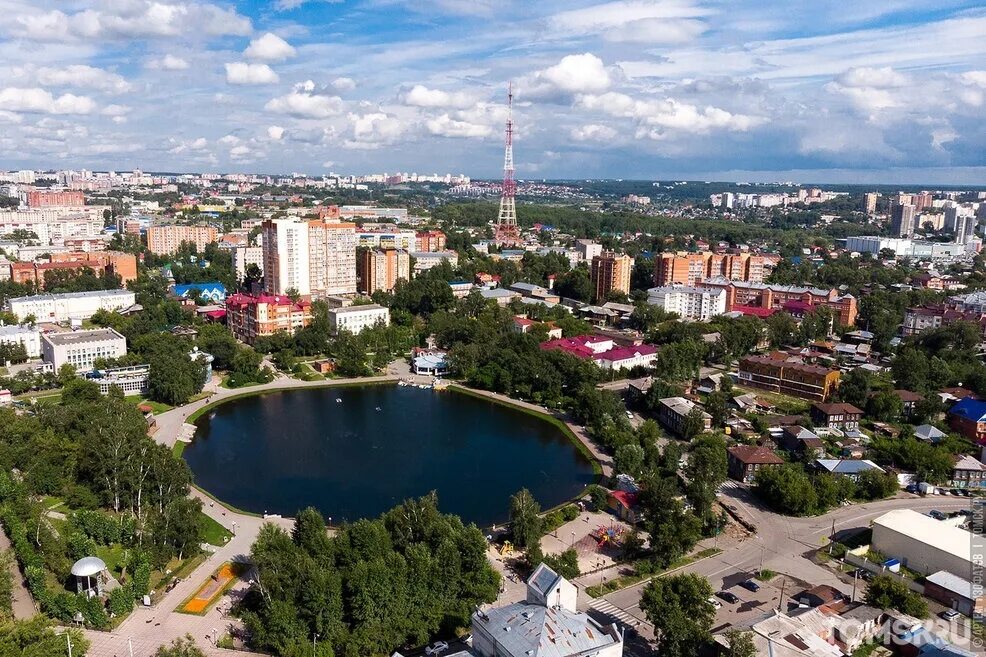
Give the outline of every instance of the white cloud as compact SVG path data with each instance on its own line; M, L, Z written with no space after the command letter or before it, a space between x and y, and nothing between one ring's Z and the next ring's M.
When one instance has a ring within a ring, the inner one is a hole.
M181 140L169 139L169 143L170 147L167 152L174 154L179 154L189 152L200 152L205 151L208 147L208 140L202 136L193 140Z
M244 58L267 61L282 61L296 56L296 49L283 39L275 34L268 32L258 38L252 40L247 48L243 51Z
M274 4L274 8L279 11L286 11L295 9L313 0L275 0ZM321 0L321 2L332 3L342 2L342 0Z
M912 81L910 77L896 71L891 67L853 67L841 74L832 82L825 86L826 90L847 97L854 106L863 112L869 114L872 120L880 111L902 106L908 103L912 96L911 90Z
M146 65L146 68L169 71L174 71L187 70L190 66L189 62L183 58L168 54L161 58L149 60Z
M607 142L613 140L618 134L616 130L608 126L597 124L590 124L574 128L570 132L570 137L576 141L590 141Z
M638 136L659 139L666 137L671 132L697 134L706 134L714 130L745 131L763 122L763 118L741 114L735 114L720 108L712 106L701 107L669 98L658 100L639 100L622 93L611 92L599 95L586 95L579 98L578 102L581 107L591 110L597 110L613 116L635 119L639 125L645 128L643 132L638 132Z
M27 88L9 87L0 90L0 111L57 114L88 114L94 111L97 106L89 97L66 94L56 97L46 90L39 88Z
M270 139L275 140L280 140L284 137L285 130L283 127L274 125L267 128L267 134Z
M452 119L448 114L444 114L436 118L427 121L426 126L430 134L438 136L461 138L482 138L487 137L492 133L492 129L488 126Z
M559 38L586 37L601 35L607 40L651 43L655 44L687 42L699 36L707 28L700 18L710 15L713 11L701 7L692 0L619 0L612 2L557 13L548 19L548 34Z
M132 87L121 75L98 68L85 65L71 65L63 68L44 67L37 69L34 73L37 83L46 86L59 86L82 87L115 94L121 94L130 91Z
M411 106L433 108L465 108L473 105L475 101L469 94L462 92L448 92L435 89L430 89L420 84L413 87L401 96L404 103Z
M596 93L604 91L611 86L612 80L610 75L601 59L590 53L569 55L562 58L559 63L535 74L532 80L523 85L526 95L533 97L549 97L560 92L567 94L586 93Z
M617 28L610 29L603 34L604 39L611 42L639 43L653 45L692 43L706 31L707 25L703 21L692 19L671 20L656 18L645 18L629 22Z
M235 62L225 64L226 74L226 79L229 84L240 85L260 85L277 83L279 79L278 75L266 64L254 64L243 62Z
M17 35L42 42L86 40L105 38L127 39L144 38L172 38L194 33L215 36L233 35L242 36L248 35L252 29L251 21L236 11L206 2L178 2L163 0L116 0L101 3L99 9L87 9L71 13L54 10L17 16L14 21Z
M312 93L316 85L309 80L301 84L296 85L294 91L286 95L271 99L265 106L266 111L289 115L298 118L323 119L342 114L344 107L342 99L337 96L322 95Z
M381 112L375 112L362 115L350 114L349 118L352 124L353 132L353 138L345 142L345 147L353 149L375 149L394 142L404 133L406 126L401 120L394 116Z
M103 108L100 112L101 115L113 117L117 117L124 116L133 110L128 106L116 104L112 104Z
M912 83L909 77L896 71L891 67L874 68L870 67L855 67L849 69L837 78L836 82L843 87L884 89L905 87Z
M356 82L352 78L346 77L337 77L331 84L332 88L340 92L350 91L356 88Z

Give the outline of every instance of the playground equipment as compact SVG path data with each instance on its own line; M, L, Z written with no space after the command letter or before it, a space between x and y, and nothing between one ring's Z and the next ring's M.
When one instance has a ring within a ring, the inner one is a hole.
M499 552L502 556L506 556L514 552L514 547L510 541L505 541L501 547Z
M607 527L603 526L598 527L591 535L597 542L597 549L602 549L607 546L616 547L621 547L626 529L617 525L612 525Z

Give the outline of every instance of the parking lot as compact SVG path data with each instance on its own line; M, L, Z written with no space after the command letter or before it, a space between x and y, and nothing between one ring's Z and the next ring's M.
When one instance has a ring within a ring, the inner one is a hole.
M754 573L738 572L723 576L721 587L716 592L726 591L735 595L740 601L733 603L728 602L716 595L715 598L721 605L716 614L713 632L722 631L732 626L748 624L766 615L773 609L777 609L781 599L781 589L770 583L753 580L760 588L754 593L739 584L752 577ZM797 591L789 581L784 590L784 596L788 598ZM714 579L711 583L715 586L718 580ZM774 579L780 585L780 578Z

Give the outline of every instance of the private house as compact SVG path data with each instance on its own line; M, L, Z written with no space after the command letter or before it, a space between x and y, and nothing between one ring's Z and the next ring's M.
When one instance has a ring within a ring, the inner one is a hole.
M914 434L916 438L928 442L936 443L941 441L946 436L945 432L930 424L924 424L914 428Z
M948 482L951 487L958 488L966 488L977 489L986 487L986 466L976 458L968 455L954 455L955 462L950 480Z
M701 410L699 406L693 402L682 397L661 398L658 409L658 419L661 424L670 431L678 435L683 435L688 417L694 409ZM712 421L711 415L702 411L702 431L707 431L711 429Z
M854 459L817 459L814 466L821 472L838 475L846 476L854 480L858 479L860 474L867 471L874 470L882 472L885 471L870 460Z
M227 292L223 284L219 282L207 282L203 283L196 283L177 285L174 288L174 293L176 297L190 299L194 301L204 300L210 303L220 303L224 302L227 296Z
M825 427L831 429L837 429L841 431L858 431L863 411L850 404L844 403L816 403L811 405L810 416L816 427Z
M922 395L908 390L898 389L893 391L894 395L898 397L902 403L903 413L903 417L907 419L911 418L915 412L917 404L925 399Z
M752 482L758 470L783 464L784 460L765 447L742 445L736 445L728 449L728 473L731 478L746 483Z
M971 397L967 397L955 403L947 412L947 419L949 426L962 435L979 444L986 444L986 402L980 401Z
M783 427L779 439L779 446L787 451L797 455L807 454L815 458L819 458L825 455L825 445L821 438L813 432L799 425Z
M561 339L563 334L562 329L558 327L552 322L541 322L529 319L522 316L515 316L513 319L513 329L515 333L526 334L537 327L542 326L546 329L548 338L551 339Z

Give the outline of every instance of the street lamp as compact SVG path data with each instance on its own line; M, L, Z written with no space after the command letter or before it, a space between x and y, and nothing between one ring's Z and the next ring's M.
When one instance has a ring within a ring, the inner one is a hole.
M313 657L316 657L316 649L317 651L316 642L317 642L318 634L313 632Z
M571 533L572 538L571 545L570 547L574 547L574 544L576 533L577 532L573 531Z

